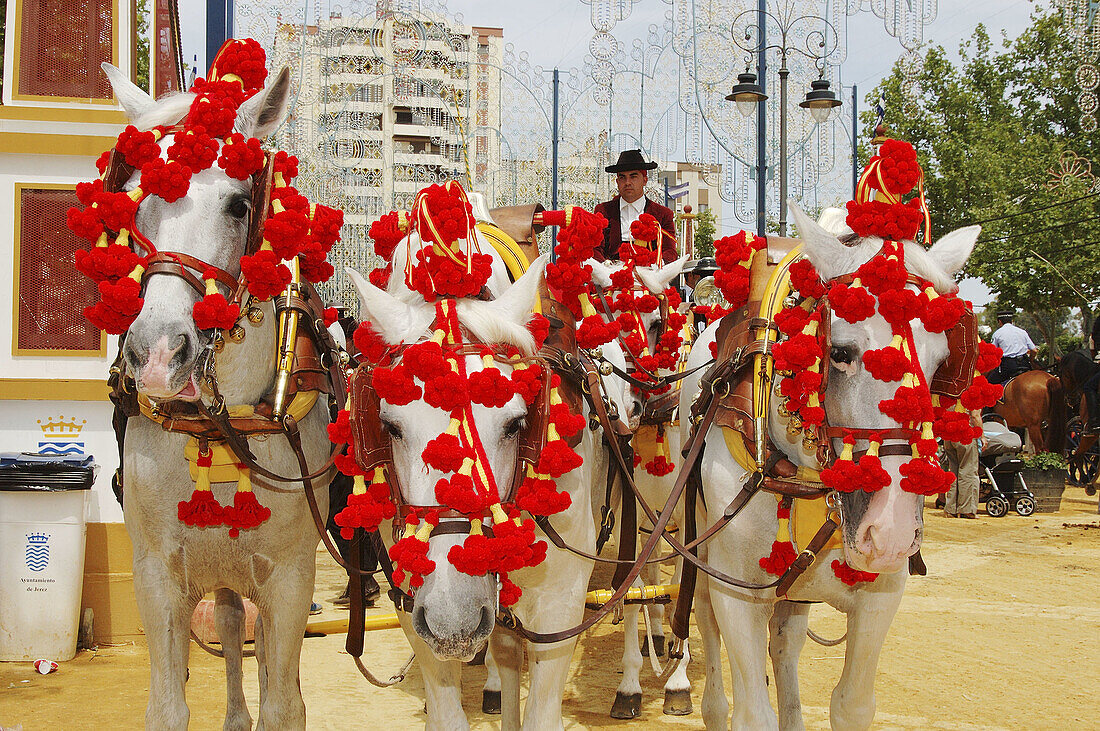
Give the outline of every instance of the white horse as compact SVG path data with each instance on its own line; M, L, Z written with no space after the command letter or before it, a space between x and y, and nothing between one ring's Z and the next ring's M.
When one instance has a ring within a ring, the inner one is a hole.
M908 558L919 549L922 536L922 496L900 490L900 466L907 458L884 456L881 462L891 477L890 485L871 495L860 491L840 495L844 560L853 568L881 574L873 583L848 587L835 577L829 566L842 552L823 552L787 594L794 601L824 601L847 615L847 644L843 673L832 694L830 713L832 728L861 729L869 727L875 714L874 679L880 650L903 593ZM777 601L773 590L750 591L729 586L700 573L695 617L703 638L707 669L702 712L708 729L726 728L730 709L722 686L721 642L725 641L734 684L734 728L803 728L797 678L797 659L806 638L807 605ZM892 397L897 384L874 380L861 365L862 352L889 344L892 329L879 314L856 324L832 317L829 386L823 401L831 423L855 427L886 428L898 426L876 408L880 400ZM705 545L705 560L717 569L747 581L768 583L757 560L768 554L777 529L776 505L772 497L759 495ZM869 236L848 247L792 205L806 256L825 280L851 272L879 251L883 240ZM932 282L939 292L955 291L954 277L969 257L980 229L974 225L946 235L928 250L911 242L905 242L905 261L909 271ZM706 435L706 453L700 464L704 498L716 519L750 475L730 456L719 426L712 425ZM945 335L929 333L914 321L914 337L921 370L929 380L948 353ZM773 398L768 427L771 440L797 465L816 468L815 460L801 448L801 439L789 437ZM716 334L716 323L704 332L689 358L689 368L705 363ZM770 648L780 705L778 719L769 702L765 666ZM686 413L699 386L699 377L693 376L681 395L681 411ZM690 426L684 419L680 426L686 438ZM769 623L773 637L768 647Z
M526 643L511 631L494 631L499 583L496 575L472 576L457 571L446 556L451 547L465 540L462 535L439 535L431 537L428 556L436 565L415 593L412 613L399 613L403 628L414 649L424 677L427 699L428 729L467 728L467 721L461 705L460 678L462 661L470 659L488 640L500 672L502 727L520 728L519 682L525 643L530 662L530 691L522 719L523 729L563 728L561 704L576 637L551 644ZM524 592L512 611L528 630L547 633L566 629L580 623L593 562L550 545L545 559L539 566L518 571L509 576ZM457 307L459 321L472 341L513 345L526 355L534 354L534 340L525 327L533 312L547 257L534 261L526 274L509 286L503 263L494 253L494 274L486 285L497 298L489 301L461 299ZM425 466L421 456L426 443L447 429L448 414L419 400L401 407L383 403L379 416L391 439L394 464L404 499L410 505L436 505L434 486L442 474ZM388 344L411 344L429 337L436 310L403 284L405 245L397 246L389 290L380 290L349 269L361 298L361 319L371 321ZM571 495L571 507L551 517L554 526L568 544L592 553L596 538L589 498L598 437L586 428L577 449L584 464L557 480L558 489ZM500 409L473 406L476 427L498 485L505 491L517 459L516 437L528 412L521 399L517 397ZM466 365L470 373L483 369L480 357L469 356ZM389 524L379 528L388 542L393 534ZM505 376L511 369L500 363ZM413 234L413 248L420 246Z
M133 545L135 590L148 642L152 678L145 726L160 729L186 729L190 718L185 698L191 614L206 592L216 591L215 623L226 659L228 700L225 729L249 729L252 725L242 688L243 594L257 604L256 643L261 685L259 728L305 728L305 709L299 685L298 662L314 585L316 532L300 482L274 483L254 475L252 480L261 503L272 510L268 521L231 539L227 527L199 529L182 524L177 516L177 504L190 498L194 486L183 452L188 436L169 432L143 416L130 417L124 446L125 522ZM216 165L192 177L187 196L169 204L154 196L143 201L136 218L137 227L162 251L186 253L238 276L248 229L251 183L230 178ZM142 311L125 336L123 352L127 371L134 376L138 392L156 401L197 400L201 395L196 367L210 337L196 329L191 310L199 294L173 275L149 277ZM229 405L255 404L271 390L275 375L276 323L271 302L259 306L263 324L249 325L242 343L227 342L215 359L219 388ZM156 102L112 66L107 70L116 94L132 122L141 129L174 124L185 115L195 95L182 93ZM290 76L285 70L240 108L234 128L248 137L265 138L285 115ZM325 428L329 418L323 397L300 423L303 449L311 467L323 464L330 450ZM278 436L250 442L258 463L277 474L298 475L299 465L286 440ZM213 484L214 496L223 504L231 502L236 484ZM314 481L322 514L327 514L327 479ZM164 152L174 139L170 133L158 143ZM139 176L134 174L125 189L136 187Z
M665 646L664 605L654 604L644 610L637 604L625 605L623 616L624 644L622 660L623 671L611 712L612 717L627 719L636 717L640 711L642 690L640 676L644 663L643 647L638 638L639 616L645 616L647 654L662 655ZM690 655L686 640L682 646L683 656L664 683L664 713L668 715L688 715L692 709L689 680L687 674ZM684 256L669 264L635 268L635 284L655 296L661 295L672 281L681 274L688 257ZM678 470L663 476L653 475L643 468L635 468L634 481L642 498L655 509L664 504L674 484ZM648 394L632 387L627 381L611 376L625 391L630 404L629 421L632 430L638 431ZM660 309L639 315L650 353L654 352L659 338L664 329ZM593 281L606 289L611 286L611 275L622 267L595 260L588 260L593 269ZM678 465L681 441L679 430L666 427L664 433L672 460ZM660 584L660 564L654 563L645 568L635 585ZM683 525L683 502L676 505L673 519L678 527ZM673 583L678 583L682 564L677 559ZM639 526L649 526L649 522L639 508ZM674 370L660 370L659 375L672 374ZM680 351L686 355L686 343ZM602 346L606 354L610 346Z

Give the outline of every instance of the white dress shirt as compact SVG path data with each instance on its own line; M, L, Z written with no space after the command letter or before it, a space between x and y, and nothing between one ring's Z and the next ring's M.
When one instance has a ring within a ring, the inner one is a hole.
M1025 330L1011 323L1006 323L993 333L991 340L994 345L1001 348L1005 357L1013 357L1024 356L1031 350L1038 350Z
M643 195L632 203L628 202L624 199L620 197L620 233L622 241L632 241L633 239L630 230L631 225L637 220L644 211L647 203L647 198Z

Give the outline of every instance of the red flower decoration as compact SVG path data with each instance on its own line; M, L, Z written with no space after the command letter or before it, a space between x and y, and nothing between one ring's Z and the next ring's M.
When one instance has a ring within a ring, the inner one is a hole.
M140 182L140 186L144 192L148 194L157 195L169 203L176 201L187 193L191 176L191 170L175 160L166 162L157 158L143 167Z
M241 180L246 180L263 167L265 157L259 140L253 137L246 139L239 133L233 133L227 137L221 148L221 153L218 160L219 165L230 177Z
M265 301L283 292L291 281L291 273L288 267L280 261L273 251L261 248L256 254L242 257L240 261L242 273L246 280L249 292L260 301Z
M140 169L146 164L160 158L161 150L157 141L157 135L152 131L139 131L134 125L128 125L119 136L115 149L123 155L127 164Z

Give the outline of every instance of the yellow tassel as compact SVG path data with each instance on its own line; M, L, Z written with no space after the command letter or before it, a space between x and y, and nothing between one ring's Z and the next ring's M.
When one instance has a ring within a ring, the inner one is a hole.
M445 434L457 437L459 436L461 425L461 421L453 416L445 432Z
M416 532L416 525L406 523L403 535L403 538L407 538L413 536Z
M364 478L362 475L355 475L353 478L353 494L358 495L364 495L367 491Z
M146 270L142 265L138 264L130 273L128 277L140 283L143 272Z
M267 239L263 239L261 243L260 250L273 251L273 248Z
M280 200L274 200L271 205L273 212L277 214L285 211L285 207L282 204Z
M108 236L106 232L103 232L99 237L96 244L96 248L107 248L109 244ZM121 231L120 236L121 238Z
M866 456L878 457L880 448L881 442L876 440L871 440L867 449Z
M916 384L916 376L911 372L907 372L904 376L902 385L905 387L913 388Z
M892 339L888 347L902 351L903 349L904 339L900 334L895 334Z
M841 461L853 461L854 444L844 442L841 454L838 459Z
M386 482L385 469L384 467L376 467L373 472L372 479L372 484L382 484Z
M593 305L588 295L589 294L581 294L580 299L582 313L582 317L586 317L598 314Z
M434 527L433 525L425 520L419 524L414 534L417 539L422 542L427 542Z
M552 387L550 393L550 405L553 406L563 403L559 391L557 387Z
M459 470L459 474L468 477L472 476L473 469L475 462L473 458L465 457Z
M196 486L196 490L203 491L210 491L211 487L210 482L210 466L198 466L197 469Z
M931 421L922 422L921 433L920 439L925 440L931 440L935 438L933 432L933 425Z
M550 423L547 428L547 435L546 442L549 443L560 439L560 436L554 424Z
M574 206L570 205L565 207L565 228L571 225L573 213Z
M482 356L483 369L487 370L492 368L496 368L494 356L490 354L486 354Z
M208 296L214 295L219 293L217 287L216 278L209 278L205 280L205 295Z
M819 322L815 320L811 320L803 327L802 333L811 336L816 336L819 326Z
M482 526L482 522L479 518L475 518L471 520L471 524L470 528L469 535L483 535Z
M497 502L490 506L490 511L493 517L494 523L501 524L508 522L509 519L499 502Z
M252 487L250 479L250 471L248 467L243 464L237 463L238 472L237 491L240 492L252 492Z
M930 286L924 289L924 293L927 297L930 302L935 299L939 297L938 293L935 291L934 287Z
M145 194L139 186L128 192L127 193L128 197L135 201L139 201Z

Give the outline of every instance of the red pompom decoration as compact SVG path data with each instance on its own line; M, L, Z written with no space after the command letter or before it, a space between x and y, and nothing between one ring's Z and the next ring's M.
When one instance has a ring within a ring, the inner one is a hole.
M912 361L894 346L865 351L862 358L864 367L875 379L887 382L900 381L906 373L910 372L912 368Z
M291 273L288 267L280 261L273 251L265 249L261 249L254 254L242 257L240 261L242 274L247 281L248 290L253 297L260 301L265 301L279 294L285 290L291 281Z
M541 392L544 384L542 368L536 364L522 369L515 369L512 374L511 379L515 392L522 397L528 406L532 405Z
M361 355L361 359L370 364L377 364L381 362L390 346L385 342L369 321L364 321L357 326L353 333L352 341L354 345Z
M630 232L632 237L637 240L645 242L654 242L659 240L661 233L661 228L659 223L655 217L650 214L643 213L630 225Z
M240 133L233 133L227 137L222 145L218 163L228 176L240 180L246 180L263 167L265 157L259 140L253 137L247 139Z
M672 472L675 468L674 463L668 460L665 455L659 454L645 464L645 468L649 474L656 476L663 476Z
M402 363L390 368L382 367L374 369L372 377L372 384L380 398L395 406L405 405L421 397L423 391L413 380L409 371Z
M194 527L214 527L223 525L225 508L214 498L210 490L200 490L196 489L188 501L179 501L177 509L177 516L180 521L187 525Z
M920 316L922 323L927 331L935 333L944 332L955 326L964 313L966 306L965 302L957 297L935 296L929 300Z
M223 517L224 524L230 527L229 537L237 538L240 530L254 529L270 518L271 510L261 505L253 492L249 491L237 491L234 496L234 506L224 508Z
M168 203L174 202L187 193L191 176L191 170L175 160L166 162L158 158L144 166L141 173L140 186L143 192L161 197Z
M222 293L207 294L202 300L195 303L193 307L193 315L197 329L229 329L233 327L240 313L239 305L229 303Z
M792 543L788 541L774 541L772 547L770 555L759 560L760 567L766 572L773 575L780 576L792 565L797 556L794 550Z
M581 321L577 329L576 338L579 347L587 349L594 348L612 341L620 331L618 322L607 323L599 315L594 314L586 317Z
M867 289L861 286L850 286L845 284L837 283L832 286L828 293L829 303L834 313L841 318L850 323L857 323L873 315L875 310L875 302L874 298Z
M578 467L582 464L583 460L564 440L559 439L547 442L538 462L537 471L542 474L547 474L556 479Z
M827 292L815 268L808 259L803 258L790 265L789 270L791 284L798 291L801 296L814 300L819 299Z
M840 559L834 559L831 565L834 575L843 583L849 586L853 586L858 583L867 582L873 582L879 574L861 571L851 567L845 562Z
M920 495L930 495L946 493L954 481L954 474L945 471L937 464L933 464L929 459L921 458L914 458L902 465L900 471L903 476L900 485L904 491Z
M84 315L93 325L111 334L120 334L126 331L136 318L143 305L140 283L131 277L123 277L116 282L102 281L98 283L101 301L84 309Z
M960 400L966 410L978 410L994 406L999 401L1003 394L1003 385L991 384L983 375L975 375L971 386L961 394Z
M886 291L879 295L879 312L886 321L896 328L906 324L911 320L922 316L924 301L912 290L902 288Z
M984 374L999 366L1002 359L1003 351L998 347L980 339L978 344L979 350L976 369L979 373Z
M915 150L911 144L902 140L888 139L881 145L877 157L879 161L878 177L872 176L868 179L873 188L882 188L880 181L885 184L885 191L896 196L906 195L916 184L922 175Z
M881 412L890 418L902 424L923 422L932 419L932 408L930 398L927 390L908 386L902 386L897 389L894 398L880 401L879 406Z
M116 280L127 275L142 261L129 247L118 244L111 244L105 247L97 246L87 250L78 249L75 253L76 269L97 283L106 280Z
M881 296L884 292L904 288L909 274L897 257L881 254L873 257L859 267L857 273L863 283L874 295Z
M889 473L883 468L879 457L871 454L864 454L857 464L859 471L857 481L860 488L866 492L873 492L884 488L892 482Z
M115 149L123 155L127 164L135 168L140 169L146 164L160 158L161 150L157 141L157 135L152 131L139 131L134 125L128 125L119 136Z
M571 498L569 494L557 490L554 480L541 478L528 475L521 485L517 493L516 503L517 507L533 515L551 515L566 510L571 504Z
M175 134L173 143L168 149L169 158L177 161L195 173L210 168L218 156L218 142L206 133L205 128L200 126L188 128Z
M456 472L461 466L465 458L473 455L470 449L464 448L456 435L445 433L429 441L422 452L422 458L425 464L442 472Z
M330 441L337 445L348 443L352 442L352 436L350 422L350 412L346 409L341 409L338 413L336 421L327 425L327 433Z

